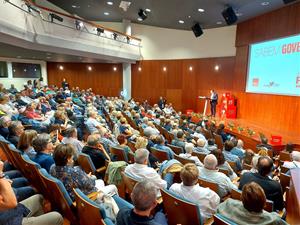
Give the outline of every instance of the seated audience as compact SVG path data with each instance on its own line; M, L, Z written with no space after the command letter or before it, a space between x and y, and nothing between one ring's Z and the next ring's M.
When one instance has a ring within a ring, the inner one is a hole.
M187 153L183 153L179 154L180 157L193 160L195 162L196 166L203 166L202 162L200 161L198 157L194 156L192 156L192 152L194 151L194 145L191 143L186 143L185 146L185 152Z
M197 144L194 150L194 151L205 154L209 154L210 152L210 151L206 146L205 148L206 141L203 139L198 139L196 143Z
M252 161L252 157L253 158L255 154L251 149L247 149L245 152L245 156L243 160L243 164L251 165Z
M215 143L215 139L211 138L212 139L208 139L207 144L208 144L207 148L210 152L211 151L218 149L217 145Z
M15 195L11 186L11 181L1 177L0 182L0 212L1 210L0 217L0 224L4 224L29 225L63 225L63 217L59 213L55 212L51 212L44 214L43 208L43 204L44 198L40 195L35 195L22 201L18 203Z
M218 149L219 150L215 150L210 153L216 156L214 157L216 157L218 161L218 165L217 165L219 169L224 169L228 171L229 178L232 180L236 179L237 177L236 173L233 170L227 161L225 161L225 158L222 150Z
M183 151L185 148L186 142L184 132L181 130L180 129L177 133L177 137L176 135L177 138L172 140L171 144L182 148Z
M283 167L290 168L288 169L300 168L300 152L296 151L294 151L291 153L291 157L292 161L291 162L285 161L283 165Z
M73 188L79 188L83 193L87 195L93 192L100 191L104 192L106 194L113 194L111 195L117 194L117 190L116 186L112 185L105 186L103 180L96 180L96 178L90 174L86 174L80 167L74 167L74 163L73 159L74 155L74 151L75 151L73 146L69 144L60 144L55 148L53 156L55 163L55 165L51 167L50 174L55 177L61 180L72 199L74 200L75 198L73 191Z
M224 174L220 172L218 172L218 168L217 167L218 163L217 159L214 155L210 154L204 158L204 167L200 167L199 170L200 175L198 176L201 178L218 184L218 194L221 198L225 196L230 193L232 189L237 189L237 188L231 181L229 177L228 177Z
M2 116L0 119L0 136L1 134L4 138L8 138L9 134L9 130L8 127L10 126L11 122L11 118L8 116Z
M24 127L20 121L12 121L9 126L8 128L9 130L8 141L14 145L17 146L21 135L24 131Z
M281 210L284 208L283 195L282 189L280 183L271 179L268 175L272 172L273 162L269 157L263 156L258 159L258 163L257 166L258 172L256 173L244 173L240 180L239 189L242 189L244 185L251 182L255 182L260 185L263 189L265 193L267 199L273 201L274 203L274 209L277 210Z
M87 140L87 145L83 147L82 152L90 156L95 168L100 168L104 166L105 166L105 160L110 160L110 158L109 156L101 144L100 140L100 136L97 134L92 134L91 136L90 134Z
M157 149L168 153L168 155L169 159L173 159L174 157L174 153L171 148L170 148L166 146L165 145L165 140L163 136L162 135L158 135L155 139L156 144L153 147Z
M220 135L222 138L223 142L226 142L229 138L229 136L225 133L224 128L225 130L225 126L222 122L221 125L220 123L216 131L216 134Z
M127 159L129 159L129 155L127 154L132 153L133 153L129 147L127 145L127 140L125 135L122 134L118 136L117 139L119 143L120 144L116 147L118 147L124 150L125 152L125 156L126 154Z
M276 212L268 212L263 209L266 203L266 196L261 186L254 182L251 182L243 186L242 192L241 201L235 200L230 198L225 201L219 205L217 209L217 213L227 218L231 221L241 225L267 224L271 224L286 225L287 223L280 218Z
M185 164L180 173L180 177L183 183L175 183L170 187L170 191L174 192L177 195L187 200L199 205L201 216L204 221L212 217L215 212L217 207L220 202L220 197L213 191L208 188L204 188L199 186L198 182L199 172L198 168L193 164L187 163L189 164Z
M239 171L243 170L242 169L241 162L239 157L231 153L231 152L234 147L234 145L232 141L226 141L224 145L224 152L223 150L224 156L226 161L235 162L236 166L235 170L236 168Z
M156 171L156 170L148 166L149 151L146 149L137 149L134 158L136 163L128 165L125 169L125 173L131 176L140 181L144 179L150 181L158 188L166 188L167 186L167 182L161 178L161 177Z
M243 148L243 141L239 139L240 140L238 140L234 138L232 138L231 141L233 142L234 146L235 147L231 150L231 154L238 156L241 161L242 161L245 155L245 150Z
M148 142L148 140L146 138L142 137L137 137L136 141L135 146L136 149L145 148L147 148Z
M43 134L40 134L34 139L32 144L34 148L34 149L37 153L35 157L32 160L37 163L43 168L47 170L49 173L50 169L50 168L54 163L53 156L52 158L51 154L53 151L53 144L50 135L45 133L41 133Z
M8 116L10 117L15 116L20 113L18 111L17 109L16 109L12 103L11 103L8 95L1 95L0 98L0 110Z
M122 208L119 212L116 219L116 224L119 225L167 225L167 221L164 214L158 211L153 217L153 212L157 205L157 201L156 198L159 190L152 182L148 181L143 181L136 184L132 192L131 197L132 202L134 206L134 209Z
M195 131L193 135L191 136L198 138L198 139L202 139L206 141L206 139L202 132L202 127L200 126L198 126Z
M87 123L85 123L90 133L93 134L94 132L101 131L102 128L103 130L103 128L100 122L96 120L97 116L97 112L95 111L90 111L89 113L89 117L86 122Z
M38 135L37 131L33 130L25 130L21 135L18 143L17 148L22 151L22 152L26 154L32 159L36 156L36 150L35 152L32 142L33 144L33 141Z
M64 134L65 134L65 136L62 140L62 143L67 144L72 144L74 146L75 150L75 158L77 158L79 153L81 153L84 145L81 141L78 140L77 129L73 127L71 127L67 129Z
M144 133L148 133L148 136L157 135L159 135L160 132L159 132L152 121L150 121L147 123L147 127L144 128Z

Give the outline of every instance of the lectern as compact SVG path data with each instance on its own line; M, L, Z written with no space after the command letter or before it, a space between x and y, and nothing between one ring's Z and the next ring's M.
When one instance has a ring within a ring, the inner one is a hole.
M202 99L206 100L205 101L204 109L203 114L204 117L206 114L207 107L208 103L209 100L210 102L210 98L205 96L200 96L197 98Z

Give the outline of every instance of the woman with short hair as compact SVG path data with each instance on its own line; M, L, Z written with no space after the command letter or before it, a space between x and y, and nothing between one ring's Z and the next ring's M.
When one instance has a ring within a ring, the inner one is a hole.
M25 130L21 135L18 143L17 148L22 151L22 152L26 154L32 159L36 156L36 152L33 147L33 141L37 136L38 135L37 131L33 130Z

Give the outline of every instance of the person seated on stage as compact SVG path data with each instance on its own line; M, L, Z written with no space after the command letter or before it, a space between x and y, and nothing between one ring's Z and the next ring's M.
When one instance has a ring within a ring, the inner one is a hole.
M49 173L50 169L50 168L54 163L53 156L52 158L51 154L53 151L53 144L50 135L45 133L41 133L43 134L40 134L34 139L32 144L34 148L34 149L37 153L35 157L32 160L37 163L43 168L47 170Z
M199 177L206 180L213 182L218 184L218 195L222 198L230 193L232 189L237 189L237 187L231 182L230 178L225 175L224 173L218 172L218 166L217 168L218 163L217 158L212 154L208 154L204 159L204 167L202 167L198 168L200 173Z
M240 171L242 170L241 161L238 156L235 155L231 153L231 151L234 147L234 145L232 141L226 141L224 145L224 152L223 150L224 156L226 161L235 162L236 166L236 168L239 172Z
M179 154L180 157L188 159L193 160L197 166L203 166L202 162L201 162L197 156L192 156L192 154L194 150L194 145L191 143L186 143L185 146L185 152L187 153L183 153Z
M33 144L33 141L38 135L37 131L33 130L25 130L21 135L17 146L18 150L19 150L26 154L32 159L37 155L36 150L35 152L32 142Z
M258 183L263 189L266 195L266 198L274 202L274 209L277 210L281 210L284 208L283 195L281 186L279 182L272 180L269 176L269 175L272 171L273 165L273 160L266 156L261 156L258 160L257 166L258 172L256 173L252 173L248 172L243 174L240 181L239 187L240 191L247 183L254 182Z
M272 146L268 144L268 139L266 137L262 137L261 140L261 144L259 144L255 147L258 149L262 148L263 147L264 147L268 150L272 150Z
M139 180L140 181L144 179L151 182L158 188L167 188L167 181L163 180L160 175L156 172L156 170L148 166L149 152L147 149L139 149L135 151L135 157L134 155L135 163L133 164L129 164L125 169L125 174L127 174Z
M131 194L131 199L134 206L134 209L125 208L121 208L117 215L116 222L117 225L138 225L136 224L143 225L167 225L167 221L165 215L161 212L156 212L153 217L152 214L157 205L157 195L159 190L152 182L148 181L142 181L135 185Z
M177 138L172 140L171 144L182 148L183 151L185 149L186 141L184 133L182 130L178 130L177 133Z
M197 152L205 154L209 154L211 152L206 146L205 148L206 142L204 139L198 139L196 143L197 143L196 147L195 147L194 151Z
M241 201L229 198L218 206L217 213L227 218L231 221L241 225L256 224L271 224L286 225L287 223L282 220L276 212L268 212L263 209L266 203L266 196L262 187L258 184L254 182L250 182L244 186L242 190Z
M233 142L234 146L235 147L231 150L231 154L238 156L241 161L242 161L245 156L245 150L243 148L243 141L239 139L238 141L236 138L232 138L231 141Z
M225 133L224 128L225 130L225 126L222 122L221 125L220 123L216 131L216 134L220 135L222 138L223 142L226 142L229 138L229 136Z
M59 213L55 212L44 213L43 208L43 202L44 200L42 195L35 195L28 198L18 203L15 195L11 186L11 181L1 177L0 182L0 212L1 210L0 217L0 224L4 224L27 225L29 224L34 225L63 225L63 217Z
M162 135L158 135L155 139L156 144L153 147L159 150L161 150L167 152L168 154L169 159L173 159L174 158L174 154L175 154L172 150L172 149L166 146L165 145L165 140L163 136Z
M291 154L292 161L291 162L285 161L283 165L283 167L289 168L291 171L291 169L300 168L300 152L297 151L293 151ZM287 173L290 174L290 173L291 172Z
M60 144L55 148L53 156L55 163L55 165L51 167L50 172L51 175L62 181L71 198L74 200L75 196L72 188L79 188L83 193L87 195L93 192L101 191L107 194L116 194L118 193L117 189L115 185L111 185L105 186L104 181L100 179L96 180L96 177L90 174L86 174L80 167L74 165L73 156L74 158L74 151L75 151L73 146L69 144Z
M12 121L9 126L8 128L9 130L8 141L14 145L17 146L21 135L24 131L24 127L20 121Z
M237 175L233 170L227 161L226 161L222 150L218 149L216 150L214 150L210 153L214 155L215 155L216 159L217 157L218 163L218 168L220 169L224 169L228 171L229 178L232 180L236 179L237 177Z
M198 205L200 209L201 215L204 221L212 217L216 210L216 209L220 202L220 197L213 191L208 188L201 187L198 183L199 171L195 164L189 163L185 164L180 173L180 177L183 183L176 183L171 186L169 190L179 196Z
M104 166L105 166L105 160L110 160L110 158L106 151L102 145L100 141L100 135L96 134L93 134L88 136L86 146L83 147L82 152L90 156L91 159L96 169L100 168Z

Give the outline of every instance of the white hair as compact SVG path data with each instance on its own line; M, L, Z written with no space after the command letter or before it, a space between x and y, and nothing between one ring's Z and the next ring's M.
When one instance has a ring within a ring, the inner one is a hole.
M291 154L292 159L293 161L297 161L300 162L300 152L298 151L293 151Z
M149 155L149 151L147 149L141 148L142 149L137 149L135 152L135 157L134 155L135 163L140 164L144 164L145 160L148 160Z
M237 141L237 146L238 148L242 148L244 145L243 141L240 139Z
M212 154L207 155L204 159L204 167L210 170L215 170L218 164L217 158Z
M192 153L193 152L194 146L192 143L186 143L185 145L185 149L187 153Z

